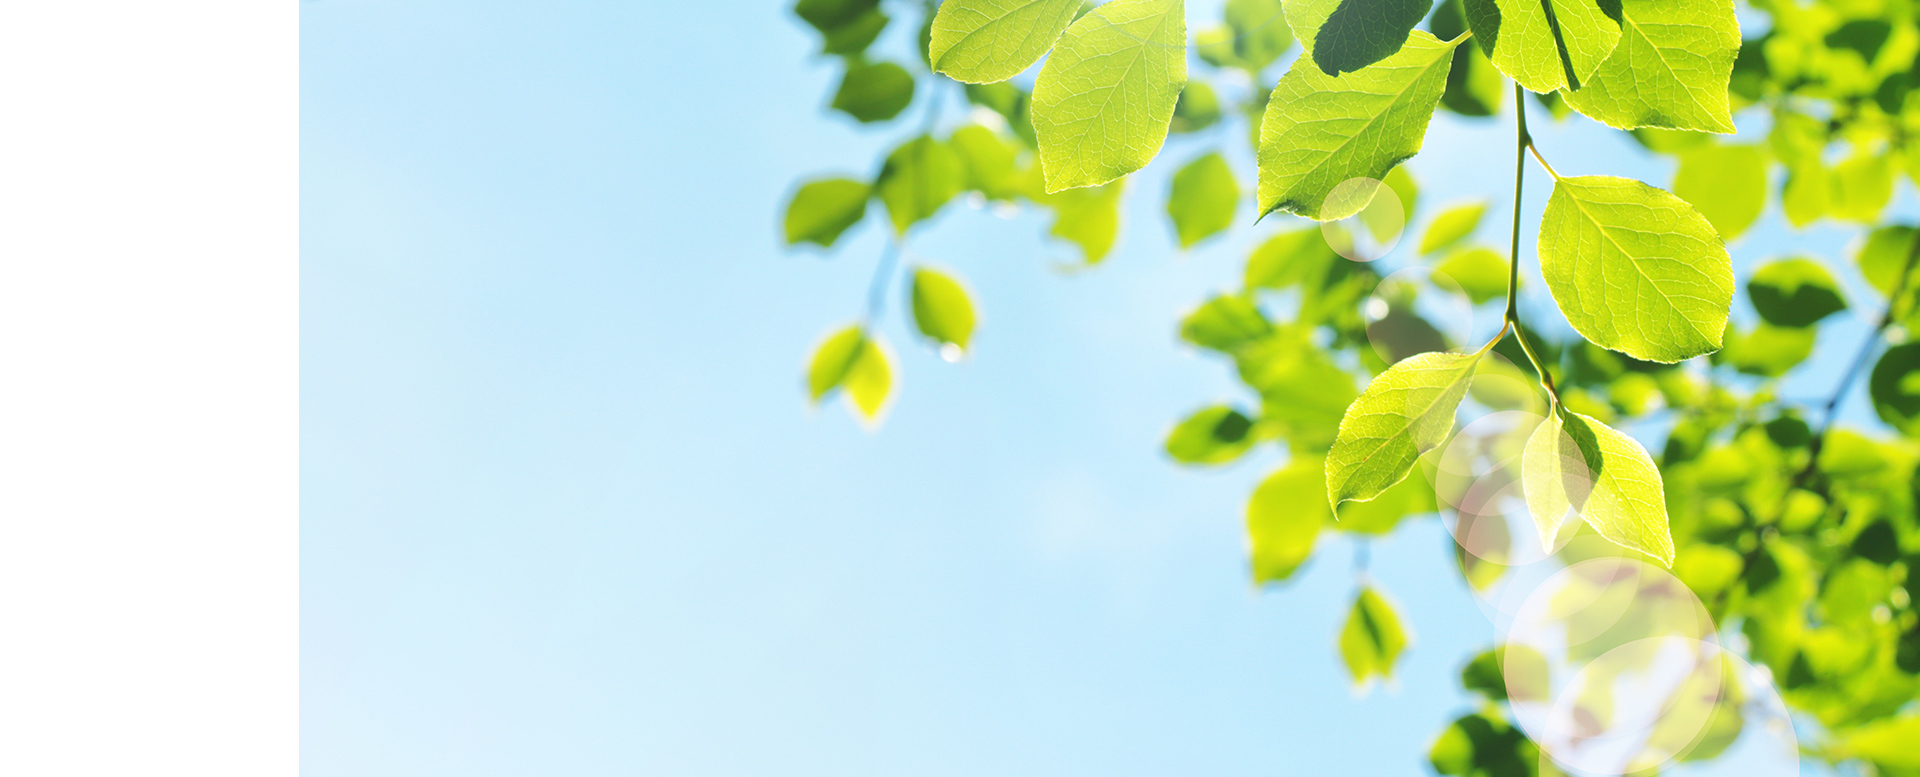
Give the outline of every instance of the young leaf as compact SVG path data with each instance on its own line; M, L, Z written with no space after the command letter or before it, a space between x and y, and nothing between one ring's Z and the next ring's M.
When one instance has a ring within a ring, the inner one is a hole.
M1476 246L1454 250L1434 270L1454 281L1475 305L1505 296L1509 273L1507 258L1498 252L1488 248Z
M807 382L811 401L817 404L837 389L845 391L858 415L870 425L876 423L891 391L891 368L883 344L867 334L861 326L853 325L837 331L815 349L807 371Z
M1623 18L1620 43L1580 89L1562 93L1566 102L1581 113L1616 128L1657 127L1731 133L1736 129L1731 121L1728 84L1741 42L1739 28L1731 0L1623 0L1620 7Z
M1454 44L1439 41L1423 31L1414 31L1401 51L1360 71L1329 77L1308 61L1296 61L1273 91L1261 125L1259 148L1259 204L1262 215L1279 209L1325 222L1353 215L1367 202L1342 203L1345 207L1323 212L1324 201L1333 188L1354 177L1381 179L1401 161L1419 152L1433 110L1443 90Z
M1275 60L1292 46L1294 38L1284 14L1283 3L1279 0L1227 0L1224 11L1227 27L1232 36L1232 49L1237 62L1250 71L1257 73Z
M1242 296L1222 295L1211 299L1186 317L1181 323L1181 338L1199 347L1230 353L1245 345L1265 337L1274 331L1270 322L1251 302Z
M1017 167L1018 153L1017 148L986 127L971 123L954 131L947 142L961 159L967 173L967 187L976 190L989 199L1003 201L1010 200L1021 193Z
M1431 5L1430 0L1293 0L1286 3L1287 23L1298 36L1305 56L1326 75L1333 76L1358 70L1394 54L1405 44L1411 31L1426 15Z
M1429 225L1420 243L1419 250L1422 255L1428 255L1450 247L1473 233L1482 218L1486 208L1486 202L1475 202L1451 208L1438 214Z
M1167 211L1175 226L1181 248L1188 248L1203 239L1226 229L1232 225L1240 192L1229 165L1221 154L1214 152L1198 158L1181 169L1173 176Z
M1041 195L1045 204L1053 208L1057 217L1049 234L1077 244L1082 250L1084 260L1087 265L1097 264L1106 256L1116 242L1119 225L1119 203L1124 181L1116 181L1099 187L1071 190L1049 195Z
M924 134L896 148L887 158L875 186L878 197L886 206L897 234L904 234L913 224L930 217L962 190L966 180L966 170L960 158L950 146Z
M1914 435L1920 430L1920 388L1920 343L1907 343L1889 348L1873 369L1869 382L1869 392L1876 411L1882 420L1905 434Z
M1327 242L1321 230L1315 226L1276 234L1254 249L1248 258L1242 282L1246 289L1281 289L1296 285L1303 285L1315 292L1338 256Z
M1253 578L1256 585L1285 580L1311 555L1318 537L1332 516L1324 501L1317 497L1322 484L1322 460L1309 456L1295 456L1286 467L1271 474L1255 489L1247 504L1246 519L1251 548Z
M1562 408L1538 426L1527 441L1522 458L1522 490L1548 552L1568 515L1575 515L1583 519L1603 537L1615 543L1646 554L1670 566L1674 558L1661 475L1644 448L1637 441L1593 419Z
M844 383L848 373L866 345L864 330L860 326L854 325L837 331L816 347L809 363L807 378L810 401L817 403Z
M1439 101L1442 107L1464 116L1484 117L1498 114L1507 90L1505 78L1493 67L1480 46L1464 45L1455 49L1445 91ZM1461 0L1445 0L1432 12L1427 29L1440 40L1453 40L1469 30Z
M1767 154L1757 145L1708 145L1684 152L1673 182L1673 193L1694 206L1712 225L1724 241L1731 241L1747 229L1758 217L1765 207L1767 184Z
M1184 0L1115 0L1094 9L1069 27L1038 76L1034 92L1033 122L1039 142L1039 157L1047 193L1103 184L1146 166L1162 147L1178 97L1187 79Z
M1165 450L1175 460L1185 464L1212 465L1228 463L1242 455L1255 441L1251 433L1253 421L1238 410L1224 405L1216 405L1199 410L1175 426L1166 439Z
M1051 48L1072 21L1080 7L1080 0L950 0L942 3L932 21L928 55L934 71L967 83L986 83L1004 81L1027 69Z
M1363 589L1356 598L1339 639L1340 652L1356 684L1363 684L1374 676L1390 679L1398 658L1408 645L1408 635L1391 605L1370 585Z
M889 62L872 63L851 61L831 104L832 108L843 112L863 123L891 120L911 102L914 90L914 79L903 67Z
M1327 458L1326 477L1329 502L1337 509L1342 502L1371 500L1409 474L1418 456L1443 443L1452 430L1458 405L1464 396L1480 354L1426 353L1400 361L1378 376L1346 411L1340 423L1338 433Z
M1476 37L1480 37L1494 66L1527 89L1540 94L1566 88L1581 89L1621 40L1621 24L1609 16L1595 0L1469 0L1465 13Z
M1730 257L1710 224L1691 205L1668 193L1634 180L1608 176L1558 178L1542 217L1537 248L1543 275L1559 307L1575 330L1597 345L1647 361L1672 363L1720 348L1734 288Z
M784 220L785 239L789 245L806 242L829 248L845 230L856 224L864 217L870 193L867 184L857 181L837 178L811 181L801 186L790 201Z
M968 348L976 320L974 306L965 288L952 276L924 267L913 269L910 294L913 317L920 332L941 345L951 345L962 351Z
M1828 316L1846 310L1847 304L1835 279L1819 262L1805 258L1789 258L1772 262L1758 269L1749 281L1747 289L1750 300L1761 318L1772 324L1788 327L1804 327L1813 325Z

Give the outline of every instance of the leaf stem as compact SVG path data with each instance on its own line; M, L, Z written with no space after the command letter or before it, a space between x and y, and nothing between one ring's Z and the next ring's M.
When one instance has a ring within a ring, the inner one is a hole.
M1541 386L1549 396L1552 404L1557 407L1559 400L1551 375L1533 348L1520 324L1517 305L1517 292L1519 272L1521 209L1526 156L1530 150L1539 159L1526 125L1524 94L1521 86L1515 81L1514 86L1516 118L1516 155L1508 285L1503 329L1494 339L1495 343L1510 330L1537 373ZM1553 174L1542 158L1541 165Z
M866 309L864 315L864 323L870 325L878 319L883 310L887 286L901 250L901 242L899 238L889 238L881 253L879 260L869 286Z

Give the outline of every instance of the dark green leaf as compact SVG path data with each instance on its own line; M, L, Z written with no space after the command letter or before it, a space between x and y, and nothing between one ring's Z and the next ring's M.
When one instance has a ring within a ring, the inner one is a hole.
M1879 417L1890 425L1909 435L1920 433L1920 341L1891 347L1883 354L1871 373L1869 381L1869 392Z
M1239 410L1223 405L1216 405L1198 411L1179 423L1168 435L1165 445L1166 452L1175 460L1185 464L1212 465L1227 463L1241 456L1255 441L1251 433L1253 421Z
M1805 327L1846 309L1847 304L1836 281L1821 263L1805 258L1790 258L1772 262L1758 269L1748 283L1748 295L1758 314L1769 323L1787 327Z
M851 61L830 106L864 123L890 120L901 112L912 100L914 89L914 79L903 67L889 62L870 63Z
M1186 248L1231 226L1236 213L1240 192L1230 167L1223 156L1216 152L1198 158L1181 169L1173 176L1167 207L1168 214L1174 224L1180 246Z

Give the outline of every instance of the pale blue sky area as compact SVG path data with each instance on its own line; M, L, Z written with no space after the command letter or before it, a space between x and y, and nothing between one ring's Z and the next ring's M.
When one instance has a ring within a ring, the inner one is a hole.
M866 176L898 136L822 112L838 72L781 2L422 2L315 0L302 5L303 493L302 765L305 775L1082 775L1423 773L1428 741L1468 706L1454 673L1494 632L1452 570L1446 533L1435 519L1414 521L1372 549L1372 574L1407 613L1416 638L1398 686L1355 697L1333 647L1354 583L1350 542L1332 540L1293 583L1261 593L1248 584L1241 512L1246 494L1281 458L1271 450L1217 471L1178 469L1158 449L1166 429L1194 407L1243 396L1226 366L1177 343L1178 315L1235 280L1248 247L1294 221L1274 218L1181 256L1161 212L1170 169L1226 139L1176 137L1130 188L1123 242L1102 268L1068 276L1052 269L1074 251L1044 238L1045 219L953 207L911 241L908 257L956 268L976 291L984 316L972 360L949 366L908 336L894 297L882 330L898 350L901 399L878 434L861 430L838 405L809 411L800 388L800 366L817 337L858 315L882 236L870 221L833 253L783 251L776 219L796 178L831 171ZM1412 165L1430 204L1491 195L1484 240L1503 246L1511 125L1443 118ZM1615 173L1667 184L1671 167L1580 118L1557 126L1536 113L1541 144L1562 173ZM1836 227L1788 236L1773 213L1735 248L1736 266L1788 251L1836 252L1853 233ZM1821 358L1837 365L1858 340L1858 321L1830 323ZM1792 387L1807 396L1828 391L1832 368ZM1536 171L1526 207L1537 216L1547 188ZM1218 19L1218 3L1192 3L1193 20ZM1536 284L1527 302L1536 317L1552 309Z

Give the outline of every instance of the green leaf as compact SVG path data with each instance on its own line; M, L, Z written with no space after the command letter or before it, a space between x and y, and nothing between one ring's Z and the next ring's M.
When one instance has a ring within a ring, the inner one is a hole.
M1227 0L1224 11L1227 28L1232 36L1232 48L1237 62L1250 71L1258 72L1276 60L1292 46L1294 38L1289 27L1281 0Z
M831 335L815 349L807 371L807 382L811 401L817 404L836 390L844 390L852 401L852 406L863 420L872 423L877 421L891 392L891 373L890 360L884 351L884 344L866 333L862 327L856 325L844 328Z
M1273 90L1261 126L1259 149L1259 201L1262 215L1280 209L1320 221L1340 219L1359 211L1367 202L1340 203L1341 207L1322 212L1327 195L1338 185L1352 178L1382 179L1395 165L1419 152L1429 120L1443 90L1454 44L1441 42L1422 31L1414 31L1401 51L1365 69L1339 76L1328 76L1310 63L1297 60Z
M1869 760L1891 769L1920 770L1920 748L1913 745L1920 740L1920 714L1907 714L1873 721L1858 728L1841 738L1837 753Z
M1345 503L1340 509L1336 522L1340 531L1349 534L1383 536L1392 532L1405 519L1411 516L1432 513L1438 510L1434 488L1423 478L1405 478L1370 501Z
M1784 327L1808 327L1831 315L1845 310L1847 305L1837 282L1820 262L1805 258L1788 258L1774 261L1759 268L1749 280L1747 291L1754 308L1766 322Z
M1342 415L1358 395L1352 376L1329 360L1326 354L1300 331L1286 330L1236 349L1233 354L1241 379L1262 394L1262 424L1287 441L1296 454L1306 451L1318 457L1331 446L1338 432Z
M976 320L973 302L964 287L952 276L929 268L919 267L912 270L910 295L914 320L920 332L940 344L955 346L960 352L968 348Z
M1745 231L1758 217L1765 207L1767 187L1767 154L1757 145L1708 145L1683 153L1673 184L1673 194L1693 205L1711 224L1723 240L1731 241Z
M1247 298L1222 294L1210 300L1183 319L1180 332L1182 339L1200 347L1230 353L1254 341L1262 339L1274 331L1270 322Z
M806 242L829 248L844 231L864 219L870 188L864 183L848 179L836 178L811 181L802 185L789 203L784 222L785 240L790 245Z
M1022 192L1017 168L1018 148L985 126L973 124L955 130L948 142L960 158L967 172L967 187L979 191L988 199L1004 201L1013 199Z
M1409 638L1394 609L1377 590L1370 586L1362 589L1356 598L1339 639L1340 652L1348 669L1356 684L1365 684L1371 677L1391 678L1398 658L1408 646Z
M1256 585L1285 580L1309 558L1322 529L1331 519L1330 511L1318 494L1322 484L1322 460L1309 456L1295 456L1286 467L1269 475L1254 491L1247 504L1246 519L1251 548L1253 578Z
M1484 117L1498 114L1507 90L1505 78L1494 68L1479 46L1462 45L1455 49L1445 91L1440 100L1441 106L1463 116ZM1453 40L1468 31L1462 0L1445 0L1433 12L1427 29L1439 40Z
M1697 130L1728 134L1734 132L1727 86L1741 43L1739 28L1731 0L1622 0L1623 21L1619 44L1581 88L1561 95L1575 110L1615 128L1657 127Z
M1816 333L1814 329L1802 327L1782 327L1763 322L1750 332L1742 333L1730 329L1727 335L1724 349L1714 356L1716 362L1732 365L1740 372L1765 377L1779 377L1810 356L1814 348Z
M1833 186L1827 213L1836 218L1864 224L1873 224L1892 197L1895 172L1890 159L1857 148L1853 154L1833 168L1831 178Z
M1049 195L1042 195L1045 204L1053 208L1057 216L1049 234L1074 243L1080 247L1087 265L1097 264L1108 254L1116 241L1119 227L1119 205L1123 182L1117 181L1099 187L1071 190Z
M1176 102L1187 78L1183 0L1116 0L1096 8L1069 27L1038 76L1035 86L1033 116L1046 192L1104 184L1146 166L1164 142Z
M1326 75L1333 76L1358 70L1393 55L1405 44L1411 31L1426 16L1431 4L1430 0L1293 0L1286 3L1287 23L1297 34L1306 57Z
M1619 545L1644 553L1671 567L1674 556L1661 475L1644 448L1637 441L1589 417L1563 409L1539 425L1527 441L1522 458L1522 483L1524 496L1548 551L1569 514L1580 517L1603 537Z
M863 123L869 123L890 120L900 113L912 100L914 89L914 79L903 67L889 62L872 63L851 61L831 104L832 108L843 112Z
M1175 426L1166 439L1165 450L1175 460L1184 464L1213 465L1228 463L1242 455L1256 441L1252 434L1253 421L1238 410L1224 405L1216 405L1199 410Z
M1375 378L1346 411L1340 423L1338 435L1328 455L1326 476L1329 502L1337 508L1342 502L1371 500L1409 474L1418 456L1445 442L1453 427L1457 409L1481 354L1429 353L1402 360Z
M1621 25L1592 0L1470 0L1466 5L1466 15L1476 37L1480 38L1494 66L1530 91L1544 93L1570 87L1578 89L1585 85L1622 40Z
M1486 208L1486 202L1474 202L1448 209L1436 216L1429 225L1420 243L1419 250L1422 255L1429 255L1450 247L1473 233L1483 216Z
M1081 0L948 0L941 3L932 23L928 54L934 71L966 83L985 83L1003 81L1027 69L1051 48L1074 19Z
M878 197L886 206L897 234L904 234L911 226L936 214L945 204L962 191L966 180L967 171L959 155L948 145L925 134L897 147L887 158L875 186Z
M1496 702L1505 701L1508 696L1504 675L1503 649L1489 649L1475 656L1461 671L1461 685L1466 690L1482 694L1487 700ZM1521 644L1520 649L1530 649Z
M1870 232L1855 258L1856 263L1865 279L1883 295L1890 295L1915 246L1916 234L1914 227L1900 224L1894 224L1881 227Z
M1337 257L1318 227L1308 228L1276 234L1256 248L1249 256L1242 283L1247 290L1264 289L1282 289L1295 285L1306 285L1315 291Z
M823 33L823 54L845 56L860 54L865 51L884 29L889 22L889 18L877 8L872 8L856 17L845 25Z
M1543 275L1557 303L1574 329L1593 343L1647 361L1672 363L1720 348L1734 288L1730 257L1710 224L1696 209L1673 195L1635 180L1608 176L1558 178L1541 220L1538 251Z
M1436 739L1429 752L1429 762L1438 774L1480 777L1523 777L1539 773L1544 777L1551 773L1539 768L1541 760L1536 748L1519 729L1483 714L1472 714L1457 719Z
M1221 117L1221 105L1217 94L1205 81L1190 79L1181 92L1169 128L1172 133L1190 133L1215 125Z
M1453 251L1435 267L1436 271L1454 280L1473 303L1478 304L1505 297L1509 275L1509 269L1506 257L1491 249L1483 247L1469 247Z
M1911 436L1920 431L1920 378L1920 343L1907 343L1889 348L1874 367L1869 380L1869 392L1876 411L1882 420L1902 432Z
M808 23L824 34L856 22L865 14L878 8L879 0L799 0L794 7L794 13Z
M1214 152L1201 157L1181 168L1173 177L1166 211L1174 223L1181 248L1188 248L1205 238L1227 229L1233 222L1240 192L1227 161L1220 153Z

